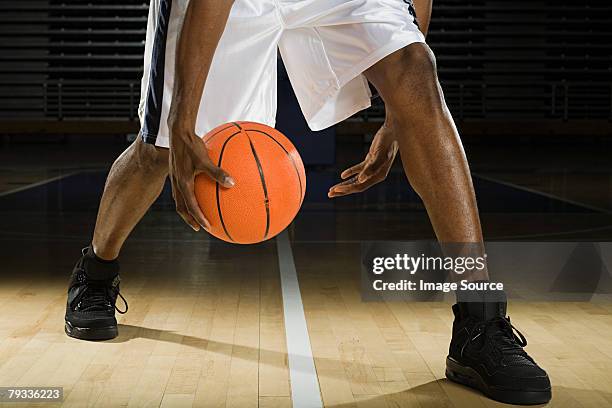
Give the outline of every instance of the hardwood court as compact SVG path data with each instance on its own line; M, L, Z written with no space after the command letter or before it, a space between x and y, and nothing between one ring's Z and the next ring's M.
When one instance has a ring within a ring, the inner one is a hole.
M120 337L110 342L84 342L67 338L62 329L65 277L43 260L21 266L10 256L7 277L0 290L0 384L22 386L64 386L66 407L165 406L291 407L291 395L282 306L274 243L230 252L224 244L208 245L204 242L184 242L178 245L144 243L130 246L124 265L123 292L130 304L130 311L120 319ZM442 303L361 303L358 276L342 261L344 253L336 253L335 268L321 269L321 262L305 263L304 247L295 253L311 344L323 402L328 407L486 407L500 405L444 379L444 361L450 336L451 316L449 305ZM509 313L529 340L528 350L548 371L555 386L551 406L600 407L612 404L612 305L608 303L512 303ZM32 259L44 259L40 250L31 249ZM63 252L69 245L63 244L52 248ZM149 251L156 253L152 262L147 259Z
M64 402L39 406L286 407L292 406L292 388L280 274L278 245L275 240L255 246L234 246L191 233L174 214L169 197L165 194L134 232L122 254L122 292L129 302L129 313L120 316L120 336L109 342L83 342L66 337L63 331L66 283L81 246L87 245L105 172L64 166L59 162L40 171L52 177L78 172L61 179L12 193L0 197L0 260L0 386L64 386ZM417 199L406 191L402 173L393 173L384 188L330 205L317 195L338 174L310 172L310 198L288 234L322 402L327 407L490 407L502 405L444 379L444 366L452 320L448 303L362 302L360 296L359 241L371 239L431 239L431 229ZM508 310L513 322L528 338L527 350L548 372L554 386L551 407L602 407L612 405L612 301L542 303L512 302ZM589 194L589 207L581 207L578 196L564 201L480 178L476 183L487 237L528 237L540 234L557 239L610 240L611 214L593 209L610 205L601 195ZM4 169L4 186L15 186L20 172ZM31 173L22 187L46 178ZM573 190L570 185L566 190L550 189L556 195ZM518 170L511 181L521 178ZM532 180L526 172L523 181Z

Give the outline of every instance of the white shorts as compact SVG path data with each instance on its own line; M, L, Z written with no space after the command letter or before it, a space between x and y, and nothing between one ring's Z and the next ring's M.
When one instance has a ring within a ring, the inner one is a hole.
M236 0L215 54L200 104L195 132L200 136L222 123L233 121L254 121L274 126L276 113L277 49L279 49L302 111L311 129L320 130L330 126L369 106L371 94L363 72L382 58L412 43L425 41L418 27L411 0ZM141 134L145 142L164 147L169 146L167 118L170 106L174 79L175 52L179 28L189 0L151 0L145 50L145 63L139 111Z

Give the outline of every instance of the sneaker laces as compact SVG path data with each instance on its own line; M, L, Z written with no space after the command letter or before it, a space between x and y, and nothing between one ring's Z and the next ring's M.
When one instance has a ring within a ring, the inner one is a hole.
M118 313L123 314L127 313L128 309L128 303L121 293L115 289L110 289L104 285L96 284L91 284L89 281L86 285L86 288L77 306L78 306L81 311L93 312L100 311L106 311L112 308L114 308ZM113 291L116 296L121 298L125 306L124 310L119 309L113 301Z
M125 308L124 310L120 310L116 305L115 303L114 307L115 309L118 313L123 314L127 313L128 309L128 305L127 301L119 291L117 291L117 296L121 298L125 306Z
M477 339L484 335L485 339L483 347L488 343L501 353L507 363L514 364L533 364L533 360L529 356L523 349L527 344L527 341L523 334L511 324L510 319L505 317L497 317L495 318L480 322L475 326L461 350L462 355L467 346L474 343Z

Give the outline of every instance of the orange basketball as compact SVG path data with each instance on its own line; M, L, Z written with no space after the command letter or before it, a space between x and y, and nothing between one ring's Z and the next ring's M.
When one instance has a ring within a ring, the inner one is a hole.
M210 233L225 241L242 244L257 243L274 237L286 228L295 217L303 201L306 181L304 165L295 147L284 135L275 129L262 124L251 122L233 122L216 127L202 138L205 143L212 161L231 175L236 183L233 188L225 188L202 173L195 178L195 195L202 211L211 224Z

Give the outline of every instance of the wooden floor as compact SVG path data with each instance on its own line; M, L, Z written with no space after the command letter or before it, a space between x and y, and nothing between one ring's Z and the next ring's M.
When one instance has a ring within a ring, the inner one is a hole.
M291 406L278 271L274 267L273 248L268 245L249 255L243 252L245 261L231 262L220 259L215 262L202 261L208 254L200 252L198 257L175 258L177 273L163 275L160 271L171 266L163 262L156 267L135 271L137 266L128 262L124 267L135 272L125 273L123 294L129 300L130 310L120 321L120 337L109 342L84 342L68 338L63 332L63 313L65 305L65 278L14 279L0 288L0 384L20 386L64 386L65 401L62 406L75 407L161 406L166 407L193 406ZM240 268L248 263L251 268Z
M66 276L57 275L45 261L23 266L21 275L16 262L9 262L8 278L0 287L0 385L65 387L65 407L159 406L164 407L291 407L291 397L276 246L272 243L229 252L223 244L192 243L157 244L157 255L147 256L151 243L130 245L123 268L123 290L131 310L120 319L120 337L109 342L84 342L65 337L63 326ZM295 258L321 394L325 407L488 407L500 405L472 391L444 380L444 364L452 322L448 303L361 302L358 277L342 252L337 254L335 268L322 269L317 262L307 262L308 248L295 244ZM509 313L529 340L528 350L548 371L554 385L552 407L602 407L612 405L612 303L513 303ZM40 257L40 250L33 249L32 257Z
M0 386L62 386L65 394L64 402L37 406L96 407L291 407L292 399L276 241L254 246L231 246L196 235L183 225L166 201L160 204L137 226L122 254L122 292L129 302L129 313L119 316L120 336L109 342L85 342L68 338L63 331L66 283L80 248L89 242L103 178L89 174L66 179L66 183L20 196L10 191L60 175L87 170L74 165L75 152L56 152L48 157L46 146L35 157L0 151ZM432 239L433 232L421 205L403 194L407 186L402 174L391 175L384 188L331 206L327 200L309 202L289 232L322 401L326 407L485 407L504 406L444 379L444 367L453 319L449 303L361 302L357 250L347 250L334 243L376 239ZM477 171L566 200L526 197L519 190L515 201L507 190L477 184L485 234L489 239L550 239L612 241L612 214L608 211L584 211L563 203L579 201L602 210L611 209L609 156L601 152L591 177L583 176L583 167L575 167L578 177L552 172L553 163L533 177L539 159L505 162L506 148L496 159L475 154ZM509 312L513 322L529 340L527 350L549 373L553 386L552 407L612 407L612 302L511 302ZM312 175L308 189L318 194L316 182L325 187L338 177L333 173ZM524 201L533 199L534 211L520 207ZM98 162L109 164L116 152L112 151ZM6 403L6 407L38 405ZM587 165L596 157L587 154Z

